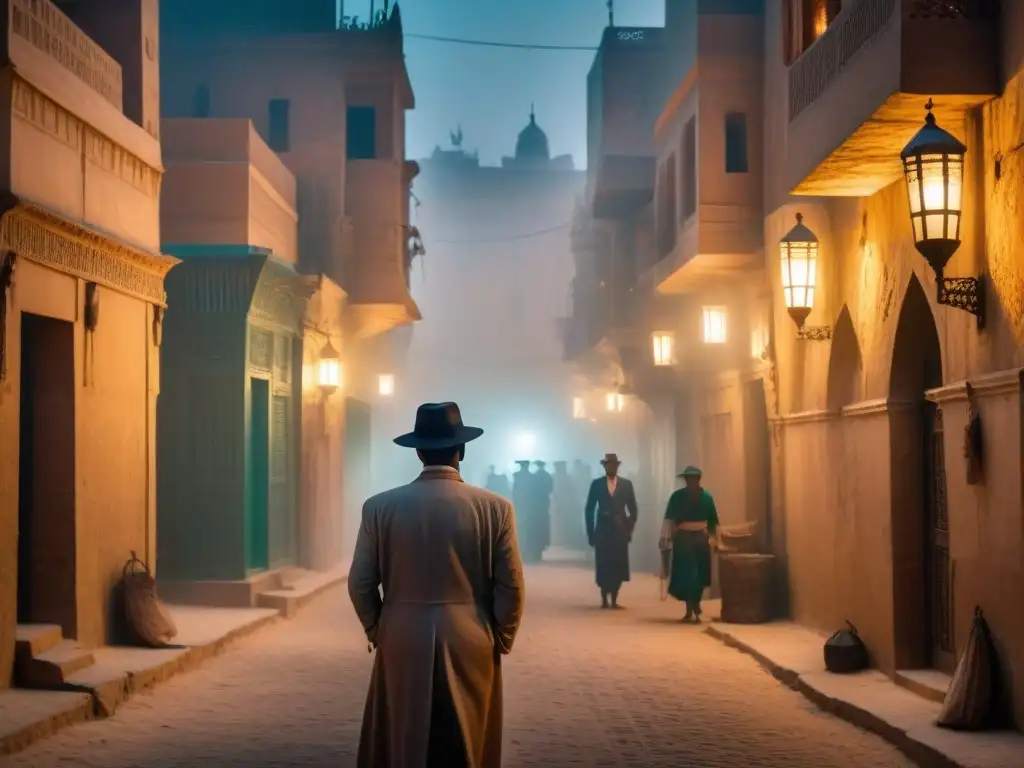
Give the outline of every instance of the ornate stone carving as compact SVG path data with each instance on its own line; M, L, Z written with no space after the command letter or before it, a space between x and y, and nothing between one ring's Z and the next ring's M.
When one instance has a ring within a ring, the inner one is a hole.
M11 30L48 55L102 96L106 100L121 110L123 102L122 69L120 65L54 5L48 0L11 0Z
M250 328L249 335L249 363L252 368L269 374L272 368L274 343L274 336L272 332L258 328Z
M88 160L154 199L159 193L161 171L148 165L141 159L90 126L46 96L25 81L15 77L13 81L12 105L15 114L76 150L83 151Z
M6 329L8 296L12 286L16 264L16 254L9 252L0 252L0 381L4 380L6 373Z
M160 306L167 306L163 279L178 260L165 255L146 252L115 241L31 204L20 202L5 213L0 221L0 249L13 251L19 255L60 271L119 291Z

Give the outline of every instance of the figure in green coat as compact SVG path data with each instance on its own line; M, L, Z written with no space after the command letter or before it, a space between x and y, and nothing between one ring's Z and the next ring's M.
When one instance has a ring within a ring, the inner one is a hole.
M672 494L668 502L662 532L662 548L671 550L671 566L667 593L687 606L683 622L700 623L703 592L711 583L711 549L715 544L719 521L713 498L701 485L702 471L691 464L679 476L685 480L685 486Z

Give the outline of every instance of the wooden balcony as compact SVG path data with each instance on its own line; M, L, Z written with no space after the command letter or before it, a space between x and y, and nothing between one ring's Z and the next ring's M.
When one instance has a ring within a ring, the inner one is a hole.
M923 123L926 102L933 97L939 122L950 130L961 124L967 111L1000 93L998 3L994 0L960 3L921 0L857 0L846 2L835 21L789 68L789 123L787 139L786 182L792 194L814 196L869 196L901 177L900 150Z

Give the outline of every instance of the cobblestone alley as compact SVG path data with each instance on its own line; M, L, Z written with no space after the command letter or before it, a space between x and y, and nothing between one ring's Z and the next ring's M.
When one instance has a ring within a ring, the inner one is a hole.
M701 628L678 623L678 605L658 601L656 580L646 575L635 579L622 594L627 610L616 613L597 611L590 573L574 567L543 566L528 572L527 613L515 652L506 661L506 766L628 766L632 768L693 767L884 768L913 764L876 737L818 711L800 695L780 685L747 657L703 634ZM113 718L75 726L19 754L0 760L0 766L119 768L353 766L363 699L371 661L343 587L320 597L293 621L280 623L242 641L223 656L128 702Z

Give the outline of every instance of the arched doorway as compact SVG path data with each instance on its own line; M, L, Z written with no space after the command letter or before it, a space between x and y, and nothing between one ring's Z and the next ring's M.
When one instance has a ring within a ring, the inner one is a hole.
M898 320L890 378L890 407L892 479L892 531L895 663L898 669L935 668L951 672L955 662L952 634L952 601L942 415L941 409L926 400L925 391L942 386L941 350L931 308L917 277L911 277Z

